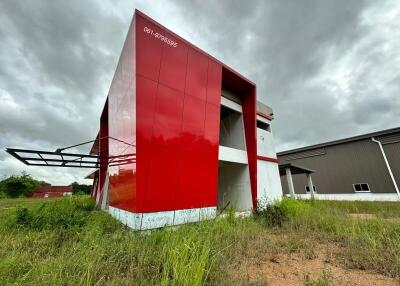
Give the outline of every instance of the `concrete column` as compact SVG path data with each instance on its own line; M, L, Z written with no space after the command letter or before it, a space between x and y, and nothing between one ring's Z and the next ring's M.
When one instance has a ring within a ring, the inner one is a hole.
M295 198L295 195L293 181L292 176L290 168L286 168L286 174L288 185L290 196L293 198Z
M313 184L311 176L311 173L307 173L306 175L307 179L307 183L310 191L311 197L311 199L314 199L314 191Z
M108 210L109 206L109 177L107 173L105 180L105 182L103 188L103 195L101 204L101 208L107 210ZM107 171L108 173L108 170Z

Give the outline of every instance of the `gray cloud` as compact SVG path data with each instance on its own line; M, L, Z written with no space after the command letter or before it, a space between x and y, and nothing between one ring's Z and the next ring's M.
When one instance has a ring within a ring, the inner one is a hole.
M279 150L397 126L400 115L400 21L400 4L395 1L366 2L362 1L243 1L166 1L156 3L145 1L127 2L99 1L19 1L5 0L0 3L0 147L13 146L43 149L50 149L83 141L96 136L98 121L134 9L139 9L256 82L259 98L274 108L275 115L274 132ZM0 176L13 173L24 169L39 177L57 183L67 183L81 178L87 171L65 169L27 168L3 152L0 155Z

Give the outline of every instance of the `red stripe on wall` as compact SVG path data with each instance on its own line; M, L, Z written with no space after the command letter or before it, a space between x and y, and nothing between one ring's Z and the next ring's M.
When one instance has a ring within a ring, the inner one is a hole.
M265 114L261 112L257 112L257 116L258 115L267 119L271 121L272 119L273 121L273 117L269 115Z
M277 163L279 163L279 160L275 158L267 157L258 155L257 158L259 160L267 161Z

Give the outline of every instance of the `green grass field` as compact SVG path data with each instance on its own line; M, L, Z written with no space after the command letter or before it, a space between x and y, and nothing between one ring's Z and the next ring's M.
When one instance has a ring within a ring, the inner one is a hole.
M24 199L0 199L0 285L218 285L265 285L269 281L262 275L255 276L247 270L250 264L256 268L267 260L274 261L275 257L297 255L306 261L312 261L318 255L321 245L336 245L339 249L334 254L332 263L350 271L359 271L383 276L395 283L400 282L400 203L304 201L285 200L270 210L248 218L235 218L231 210L224 218L144 233L135 232L122 225L106 213L95 208L90 198L85 196L52 200ZM313 277L306 273L298 279L302 285L334 285L329 273L320 271L320 275ZM368 219L356 216L349 214L369 214Z

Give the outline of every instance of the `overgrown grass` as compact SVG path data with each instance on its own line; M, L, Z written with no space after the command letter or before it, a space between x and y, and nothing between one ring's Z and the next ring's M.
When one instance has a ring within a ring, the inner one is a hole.
M0 280L6 284L53 285L129 285L133 284L150 285L199 285L219 280L224 272L224 259L233 255L237 243L245 243L248 235L256 232L262 227L251 220L225 220L209 221L180 227L176 230L168 229L157 230L149 234L141 234L133 231L120 224L107 214L94 208L89 198L67 199L36 205L28 209L20 208L8 211L8 216L0 231Z
M309 201L284 200L279 205L289 217L286 227L293 231L300 231L313 233L323 240L331 240L339 242L343 244L345 251L342 257L348 267L364 270L364 269L373 270L379 273L393 277L400 278L400 220L399 203L359 202L343 202ZM352 213L362 213L377 214L377 219L355 219L347 216Z
M30 285L229 285L248 282L245 274L240 282L231 278L232 270L246 259L261 260L266 253L277 254L283 252L304 252L306 258L312 260L314 253L309 241L331 241L338 242L345 247L340 259L349 268L366 269L394 277L400 277L400 224L394 220L387 220L383 218L400 218L399 203L351 203L285 200L273 207L250 218L236 219L231 215L220 219L182 226L175 229L168 228L146 233L135 232L122 225L107 214L97 209L88 197L42 201L38 200L23 201L15 200L13 205L20 205L13 209L8 201L7 208L0 208L0 279L2 285L19 284ZM378 219L358 220L346 215L353 212L378 214ZM308 285L325 285L326 276L316 281L308 278Z

